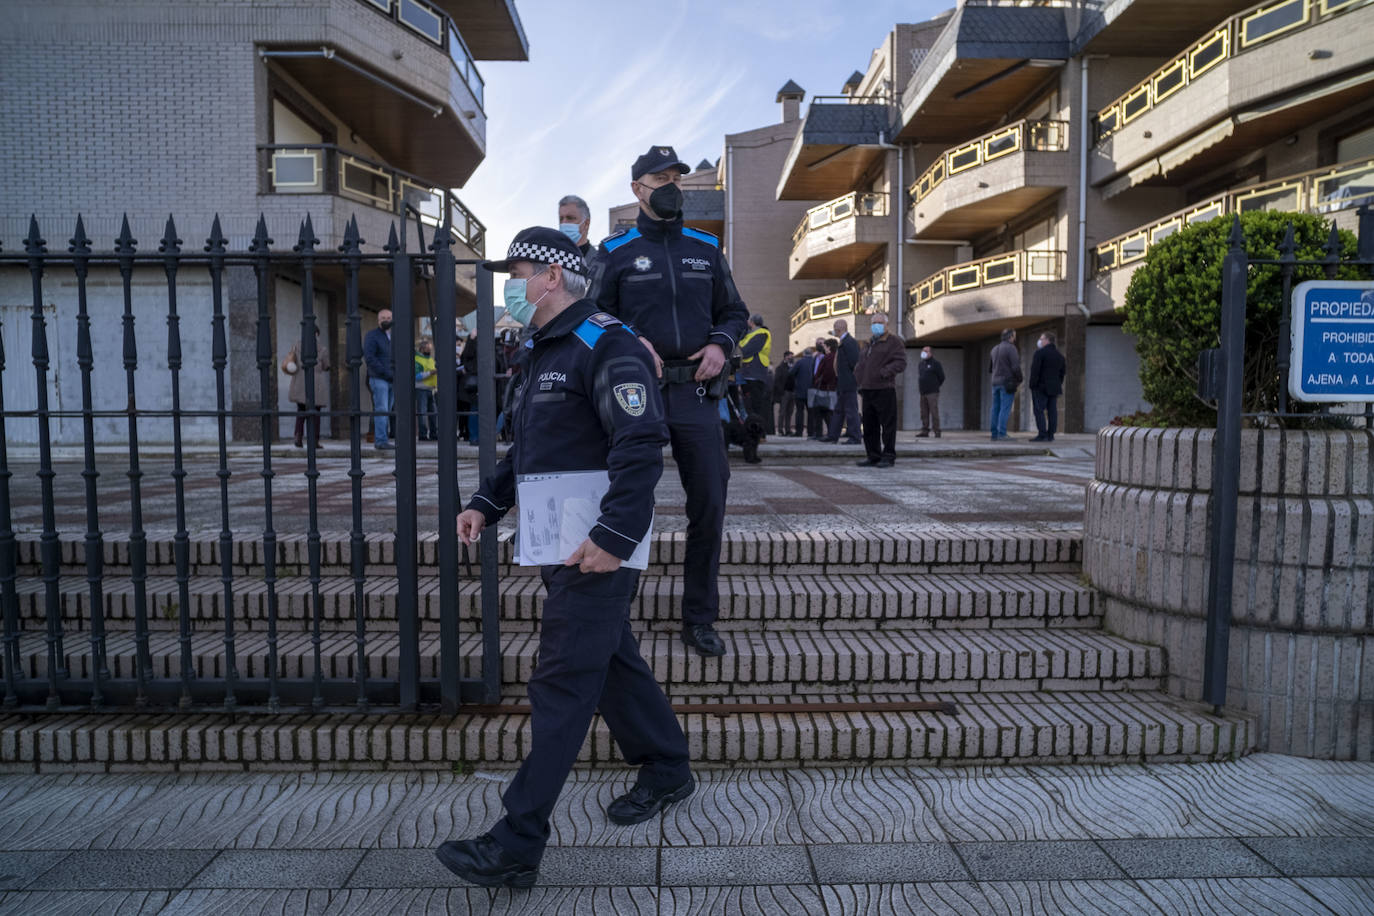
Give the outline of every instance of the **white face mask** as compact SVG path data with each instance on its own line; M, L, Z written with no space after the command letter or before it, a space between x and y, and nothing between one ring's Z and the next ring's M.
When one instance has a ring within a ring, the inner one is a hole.
M1037 349L1042 348L1047 344L1047 340L1041 339L1037 341Z
M930 360L931 356L930 352L922 352L920 357L924 360Z

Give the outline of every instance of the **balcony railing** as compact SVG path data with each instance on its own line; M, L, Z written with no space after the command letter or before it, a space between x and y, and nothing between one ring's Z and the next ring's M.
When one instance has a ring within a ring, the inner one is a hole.
M1371 4L1374 0L1280 0L1280 2L1263 4L1233 16L1209 31L1181 54L1168 62L1099 112L1095 120L1095 142L1099 142L1183 89L1194 80L1226 60L1293 31L1307 28L1350 10Z
M422 0L358 0L363 4L376 10L409 29L446 52L457 74L473 95L479 107L484 109L484 82L456 24L444 11Z
M914 202L918 202L927 196L949 176L974 168L1019 151L1062 151L1068 148L1068 122L1052 120L1025 120L981 136L962 145L948 150L935 160L908 190Z
M886 289L876 288L865 292L851 289L828 296L808 299L791 315L790 330L794 333L811 321L816 321L858 313L870 314L876 311L885 311Z
M855 215L864 216L886 216L888 212L888 195L884 193L852 193L807 210L793 234L794 248L807 233Z
M434 228L441 226L447 217L451 223L453 239L480 256L484 255L485 227L453 193L413 174L346 152L335 145L266 145L258 147L267 188L271 193L330 194L355 200L404 218L408 217L407 204L419 212L422 222Z
M1098 245L1092 252L1096 272L1101 273L1142 260L1152 246L1185 226L1229 214L1260 210L1301 211L1327 213L1374 203L1374 157L1336 165L1229 192L1175 213Z
M1065 251L1032 249L1002 253L975 261L962 263L945 268L910 287L908 291L908 304L914 307L920 307L933 300L947 294L994 286L998 284L1023 281L1040 282L1062 280L1064 275Z

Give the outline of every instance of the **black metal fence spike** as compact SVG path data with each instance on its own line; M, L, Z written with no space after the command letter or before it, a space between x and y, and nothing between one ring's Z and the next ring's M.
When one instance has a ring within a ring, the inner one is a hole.
M1228 248L1235 250L1244 250L1244 236L1239 214L1233 216L1232 226L1228 238Z
M204 248L205 251L212 254L225 254L227 241L223 234L219 215L215 214L212 223L211 233Z
M119 236L116 240L116 251L125 254L130 254L134 253L138 241L132 237L129 222L126 214L124 214L122 220L121 231Z
M1295 230L1292 222L1290 221L1286 224L1284 236L1279 248L1282 260L1294 260L1296 251Z
M441 225L435 230L433 243L429 246L431 250L437 252L450 249L452 244L452 228L451 215L448 208L445 208L445 216Z
M398 240L397 228L394 220L390 227L388 242L382 247L388 254L393 254L401 249L401 244Z
M1330 230L1327 242L1323 247L1325 254L1325 260L1333 262L1340 260L1341 248L1341 242L1337 226L1333 220Z
M25 248L27 254L34 255L38 255L46 253L46 240L42 238L40 232L36 218L36 214L31 215L30 225L27 238L25 240Z
M320 242L314 235L313 226L310 215L308 213L302 223L299 231L298 242L292 249L299 253L313 253L316 245Z
M69 252L78 255L87 255L91 253L91 241L86 232L82 216L78 213L74 234L70 241Z
M175 254L179 253L182 239L178 237L173 218L170 213L165 228L164 236L161 241L159 247L159 252L166 254Z
M1374 260L1374 211L1366 203L1357 210L1358 222L1357 257L1362 260Z
M255 233L250 248L251 252L259 254L266 254L270 246L273 244L274 240L269 237L265 217L261 213L255 229Z
M346 224L342 244L337 248L341 252L347 254L355 253L358 247L356 220L352 216Z

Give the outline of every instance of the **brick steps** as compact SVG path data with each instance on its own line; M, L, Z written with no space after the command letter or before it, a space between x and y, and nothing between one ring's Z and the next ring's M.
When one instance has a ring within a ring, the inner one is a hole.
M1001 694L927 694L921 697L893 696L884 700L947 699L959 705L956 713L885 712L879 699L862 711L835 713L782 708L775 713L699 712L680 715L695 765L886 763L945 765L1226 760L1246 753L1253 745L1250 721L1242 716L1218 717L1198 706L1155 692L1029 692ZM529 716L515 709L510 713L433 716L352 716L336 714L226 715L89 714L78 711L37 716L11 715L0 718L0 765L8 771L196 769L449 769L461 766L515 766L530 750ZM608 731L598 719L578 758L585 764L621 764ZM772 700L796 703L814 698L801 694ZM767 702L769 698L739 698L736 702Z
M798 573L776 578L764 575L728 575L721 578L721 629L904 629L1098 626L1089 591L1071 574L1011 574L843 575L823 576ZM644 576L630 613L635 624L675 630L680 627L681 576ZM504 629L532 630L542 609L543 587L537 578L526 576L501 581L499 605ZM355 618L354 579L332 576L320 582L323 627L353 631ZM310 580L292 576L276 583L278 621L281 629L301 629L311 620ZM265 628L268 615L267 586L260 578L235 581L232 604L236 625L251 631ZM179 587L173 578L158 575L146 582L149 629L177 629L180 612ZM190 616L198 628L223 623L224 585L218 578L196 577L188 582ZM395 580L369 579L364 591L364 616L369 632L395 630L397 621ZM133 583L127 579L106 579L102 602L108 629L132 628L135 615ZM59 608L66 625L84 628L91 618L89 587L84 577L68 576L59 581ZM46 621L46 585L32 577L19 583L20 615L31 629ZM437 576L420 580L419 611L422 621L438 623L441 605ZM469 627L480 622L479 584L463 581L458 594L459 614Z
M891 573L1075 572L1081 563L1081 533L978 530L937 528L895 533L829 531L822 533L727 531L721 551L722 572L761 575ZM683 532L659 532L654 535L647 575L660 575L679 570L686 552ZM197 532L187 542L192 576L221 576L219 534ZM242 535L232 543L231 564L235 577L261 578L266 552L260 535ZM331 532L320 535L321 575L351 576L351 542L348 533ZM275 550L279 576L309 575L308 539L302 534L279 537ZM375 534L365 537L366 571L371 578L394 575L394 542L391 534ZM149 575L175 575L173 535L168 531L149 532L146 553ZM130 543L126 532L106 535L103 552L106 576L119 578L130 576ZM85 543L80 533L64 532L58 540L59 561L65 575L85 575ZM20 577L41 577L39 535L21 531L17 538ZM420 573L434 574L438 563L437 534L427 531L418 538ZM501 575L533 575L534 570L511 567L513 548L508 531L502 533L497 552ZM474 548L470 554L475 575L480 552Z
M725 697L762 691L822 691L840 696L862 693L908 693L914 690L987 693L1035 690L1094 690L1158 689L1165 665L1162 651L1089 630L991 631L952 631L938 632L725 632L728 654L721 659L704 659L684 646L675 633L643 633L640 650L659 681L673 694L686 691L696 696ZM536 633L502 633L504 696L522 696L533 671L539 645ZM285 679L311 677L315 671L312 636L298 630L279 635L277 674ZM321 637L321 666L325 677L353 678L357 673L356 643L349 633L328 633ZM239 634L234 648L239 677L267 678L270 660L264 632ZM193 669L198 676L222 677L226 667L221 633L203 632L191 637ZM180 677L180 643L176 633L160 632L149 636L153 677ZM382 678L396 678L399 661L397 635L381 633L368 641L369 675ZM135 677L133 635L124 631L108 637L106 663L111 677ZM46 640L41 632L29 632L21 639L20 653L25 674L38 679L46 675ZM63 654L72 677L90 678L90 642L75 635L64 640ZM421 677L438 678L439 644L437 635L425 634L420 641ZM467 635L460 646L463 676L480 675L480 636Z

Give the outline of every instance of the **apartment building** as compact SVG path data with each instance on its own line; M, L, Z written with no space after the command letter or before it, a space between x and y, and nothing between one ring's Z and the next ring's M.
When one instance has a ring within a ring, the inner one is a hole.
M396 224L411 251L431 242L439 226L450 225L456 258L477 258L485 252L482 223L455 195L485 156L487 112L478 60L528 60L528 43L512 0L295 0L271 4L249 0L17 0L6 4L7 27L0 41L0 150L11 176L0 190L0 245L22 249L31 214L54 251L65 247L79 212L96 251L112 249L126 215L139 252L156 251L170 214L187 251L200 249L217 215L231 251L247 249L261 214L276 251L293 247L308 214L321 251L335 251L354 218L366 251L379 251ZM228 274L229 372L233 409L256 410L260 391L255 344L258 303L252 267L232 267ZM177 280L184 341L183 404L213 408L209 279L184 270ZM121 279L113 268L92 268L90 287L97 397L123 397L124 385L120 348ZM50 403L79 404L78 373L69 369L75 321L69 277L52 276L49 332L59 370L50 375ZM135 307L143 364L156 376L166 317L165 277L155 268L137 269ZM300 278L284 271L273 279L269 302L278 364L299 336L302 302ZM322 336L339 365L345 352L341 269L320 266L314 278ZM30 304L26 277L0 276L0 316L10 354L25 352ZM368 271L361 286L365 331L389 298L390 286L382 271ZM474 268L459 266L459 314L475 306ZM165 369L140 394L142 407L166 408ZM21 373L6 373L6 406L18 410L36 394L18 389ZM80 421L53 420L55 442L81 441ZM188 417L184 425L188 442L212 437L213 421ZM97 419L97 440L118 441L123 424ZM329 403L344 404L345 375L335 371ZM257 420L236 420L235 435L255 436ZM170 426L152 419L146 436L155 442ZM422 280L415 290L416 314L425 314ZM280 384L279 404L293 411Z
M1055 331L1071 367L1060 420L1065 431L1092 429L1142 407L1137 358L1118 311L1132 270L1151 244L1190 222L1253 207L1330 213L1345 228L1374 189L1374 14L1369 1L1292 0L1256 6L1213 0L1181 6L1156 0L1118 0L1100 6L963 4L926 24L895 27L845 100L813 100L778 183L778 198L821 200L797 229L790 267L795 277L845 270L846 287L861 296L887 283L889 295L869 298L868 310L885 307L911 345L931 344L946 366L945 427L987 428L988 354L1003 327L1017 328L1027 366L1040 330ZM828 323L834 305L818 300L793 323L801 337ZM915 398L907 397L903 420L912 424ZM1028 404L1021 404L1017 421L1029 427Z
M721 153L715 162L704 158L684 180L684 224L712 233L720 239L731 266L734 281L751 313L761 314L773 334L774 359L780 359L784 351L806 345L789 338L789 322L804 301L834 293L841 285L832 278L793 278L789 273L786 261L792 245L789 235L810 205L809 201L779 200L774 193L777 177L802 121L800 113L806 90L789 79L774 95L779 108L779 122L725 136ZM631 202L609 209L609 223L613 228L634 223L637 205Z

